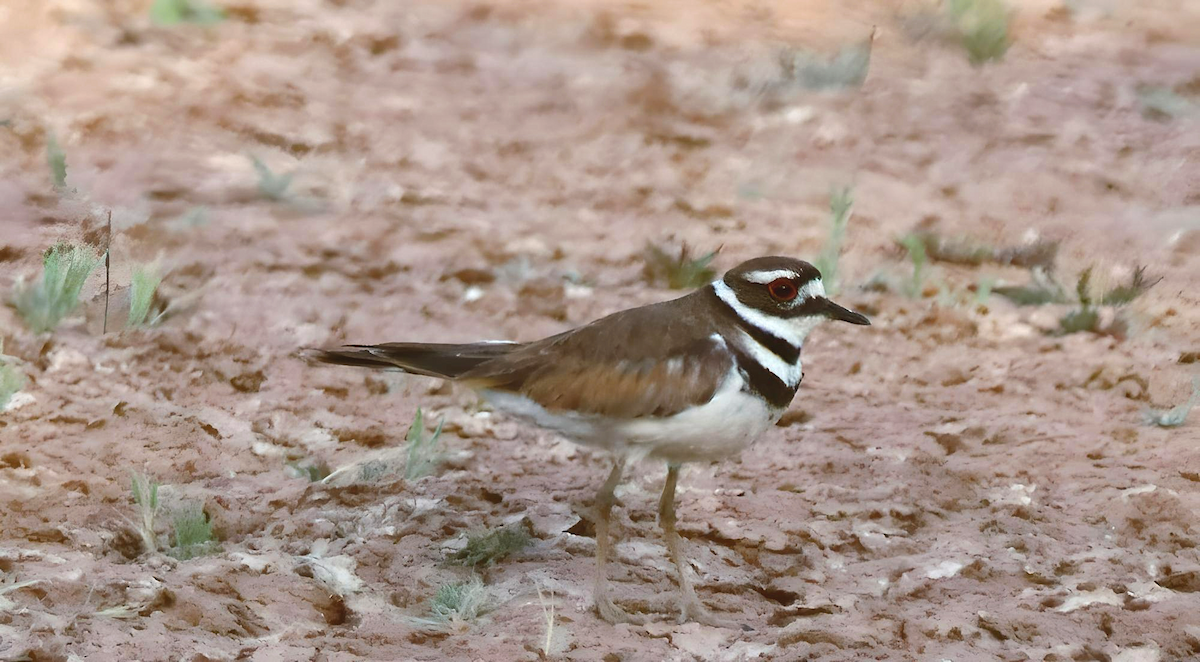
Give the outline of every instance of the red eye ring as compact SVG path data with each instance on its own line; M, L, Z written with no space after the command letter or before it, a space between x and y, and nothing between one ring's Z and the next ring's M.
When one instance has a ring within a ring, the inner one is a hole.
M795 285L790 279L784 278L779 278L768 284L768 291L772 298L780 302L790 301L796 298L798 291Z

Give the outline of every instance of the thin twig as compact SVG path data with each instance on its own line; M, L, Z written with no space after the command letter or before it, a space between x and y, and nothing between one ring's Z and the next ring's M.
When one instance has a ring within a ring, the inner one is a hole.
M107 215L107 232L105 258L106 277L105 292L105 306L102 333L107 334L109 308L110 288L110 266L112 227L112 213L110 208Z

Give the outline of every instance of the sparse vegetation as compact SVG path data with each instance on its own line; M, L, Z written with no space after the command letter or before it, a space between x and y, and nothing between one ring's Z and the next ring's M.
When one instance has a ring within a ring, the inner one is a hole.
M1051 269L1057 256L1059 245L1056 241L1037 240L1013 246L997 247L984 244L965 237L946 237L934 231L928 230L919 230L912 233L912 236L923 243L925 252L930 260L969 266L979 266L985 263L1032 268L1039 267Z
M188 23L192 24L209 25L221 22L224 18L224 13L220 8L199 0L155 0L150 9L150 16L153 22L159 25L168 26Z
M800 49L786 49L780 53L780 65L786 80L809 90L830 90L859 87L864 83L869 70L871 51L875 33L873 29L871 35L864 43L845 46L832 56L824 56Z
M161 314L148 319L152 304L158 287L162 280L155 266L143 265L134 269L132 276L130 295L130 304L127 322L127 328L133 328L143 326L151 326L157 323L161 317Z
M645 251L645 264L643 272L647 280L656 283L665 283L670 289L693 289L711 282L715 277L715 271L710 266L718 251L714 251L693 259L689 247L683 243L677 257L654 245L648 245Z
M186 560L213 553L219 548L210 520L200 504L189 502L180 505L172 515L172 528L175 542L167 554L179 560Z
M967 52L970 62L976 66L1003 58L1011 43L1009 29L1011 10L1002 0L948 0L945 6L948 14L957 29L960 41Z
M1145 277L1146 266L1139 266L1134 269L1128 284L1119 285L1104 293L1101 298L1101 304L1106 305L1119 306L1131 303L1159 282L1161 278L1150 281Z
M830 203L831 219L830 232L822 251L816 260L815 265L821 273L825 289L830 294L837 293L839 284L839 264L847 226L850 218L853 205L853 193L851 188L845 187L831 191Z
M997 287L993 291L1021 306L1035 306L1053 304L1070 304L1075 307L1061 318L1056 333L1063 335L1087 331L1100 334L1122 336L1125 332L1127 324L1120 315L1106 323L1101 315L1100 306L1123 307L1131 303L1155 285L1160 279L1147 279L1145 266L1135 268L1128 282L1104 291L1098 297L1093 292L1093 269L1089 267L1080 273L1077 279L1073 297L1046 271L1037 268L1031 272L1031 281L1030 285Z
M254 168L258 176L257 188L261 195L270 200L280 202L289 200L291 196L289 190L293 181L294 173L279 174L274 172L262 161L256 157L251 157Z
M0 413L4 410L13 396L23 388L25 383L25 378L23 373L15 364L13 359L3 353L3 341L0 341Z
M135 527L142 540L144 551L151 553L157 552L159 548L155 529L157 516L160 507L158 491L160 487L158 483L144 474L134 473L132 477L132 491L134 501L138 508L139 520L135 523Z
M1168 120L1200 114L1200 105L1180 94L1170 87L1155 85L1142 85L1137 88L1136 92L1144 118L1156 120Z
M50 134L47 140L46 153L47 163L49 167L54 188L61 193L67 191L67 186L66 182L67 174L67 161L65 152L62 148L54 134Z
M433 630L459 629L477 620L492 609L492 600L485 585L477 576L472 576L468 581L444 585L439 588L429 603L427 616L410 619L412 624L422 629Z
M190 230L207 225L209 221L207 208L203 206L196 206L187 210L183 215L168 222L168 226L173 230L180 231L185 231Z
M296 477L307 479L310 482L317 482L321 481L330 475L331 471L327 463L320 461L305 460L289 462L286 465L290 474Z
M529 527L525 520L498 528L469 535L465 547L454 554L447 560L448 563L473 567L480 565L489 566L516 552L523 550L534 542Z
M337 485L375 482L399 472L403 464L405 480L414 480L432 474L444 458L439 448L444 419L440 421L432 434L426 433L423 411L419 408L407 432L405 447L390 447L347 465L339 467L320 479L324 484ZM322 468L308 475L316 475L328 469Z
M986 306L989 301L995 286L995 279L989 276L981 276L976 284L975 291L975 298L974 303L978 306Z
M900 240L900 244L907 250L908 258L912 266L911 276L905 283L902 288L905 294L912 298L918 298L922 296L925 283L925 269L927 262L927 256L924 243L916 234L908 234Z
M1070 300L1065 291L1044 269L1037 268L1030 271L1031 281L1028 285L1014 286L997 286L993 288L993 292L1008 299L1019 306L1036 306L1059 303L1068 303Z
M422 410L418 408L414 419L406 435L406 452L405 479L412 480L432 474L443 458L438 448L443 426L444 419L440 420L432 435L426 436Z
M15 285L10 303L35 333L51 331L76 308L83 287L88 277L102 259L91 246L60 243L45 252L43 259L43 272L40 280L32 284L19 280Z
M179 560L187 560L214 552L218 547L209 519L199 504L185 501L172 510L172 523L173 543L166 553ZM132 476L132 496L138 510L138 521L133 523L142 541L143 551L150 553L160 552L160 544L156 530L158 515L162 510L159 482L145 475L134 472Z
M1194 377L1192 385L1192 393L1187 401L1166 411L1152 409L1145 412L1145 419L1147 424L1159 427L1168 428L1180 427L1185 424L1187 419L1191 412L1200 402L1200 377Z

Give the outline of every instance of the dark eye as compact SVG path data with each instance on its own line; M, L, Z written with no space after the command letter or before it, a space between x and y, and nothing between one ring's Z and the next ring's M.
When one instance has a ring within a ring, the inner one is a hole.
M793 300L797 295L797 289L793 283L788 279L784 278L773 280L768 286L768 290L772 298L778 301L783 302Z

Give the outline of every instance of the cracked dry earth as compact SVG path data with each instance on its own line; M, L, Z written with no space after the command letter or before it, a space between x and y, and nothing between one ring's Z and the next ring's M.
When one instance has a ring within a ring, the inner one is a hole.
M32 336L10 309L0 310L0 336L29 379L0 419L0 660L940 660L1177 661L1200 658L1200 440L1196 420L1172 431L1145 425L1142 411L1185 401L1200 345L1200 119L1145 115L1137 91L1141 85L1198 87L1200 10L1196 2L1018 3L1015 46L1001 63L973 70L957 46L913 28L920 3L818 0L752 3L254 1L227 2L228 19L213 28L151 26L144 1L14 0L1 9L0 287L36 272L40 251L60 238L102 241L101 210L113 209L113 282L124 286L134 263L161 260L174 313L154 329L99 334L99 277L89 281L81 314L49 336ZM583 514L606 469L605 460L485 410L471 394L432 380L307 367L292 356L299 346L396 340L536 339L616 310L675 295L645 282L641 254L648 241L722 248L719 268L758 254L818 255L826 237L830 186L852 184L857 199L841 265L842 302L871 314L872 328L819 328L805 349L807 378L785 421L737 460L686 469L678 513L704 601L746 626L743 632L672 623L668 566L653 515L663 467L639 466L620 493L616 593L628 607L662 614L651 626L607 626L589 610L594 531ZM912 274L894 239L919 226L1002 246L1036 236L1061 243L1057 266L1065 281L1092 264L1096 280L1117 282L1139 263L1164 280L1125 310L1126 337L1048 334L1067 306L1022 307L969 290L984 281L1026 283L1024 269L930 263L918 297L867 284ZM468 574L442 562L468 532L520 520L532 526L534 545L480 572L494 607L480 621L430 633L413 626L438 587ZM140 549L130 472L160 479L164 508L199 502L212 520L221 550L186 562ZM784 43L826 51L861 39L879 25L868 78L860 90L816 94L779 84L773 49ZM433 475L409 482L396 472L313 483L288 465L350 466L373 458L391 468L416 409L445 422L445 461ZM284 202L257 192L249 154L295 179ZM68 192L53 191L44 146L52 133L68 153ZM547 655L544 608L553 605L555 626Z

